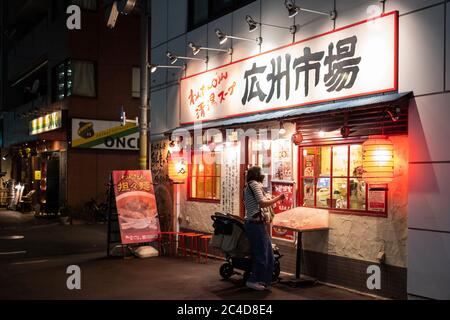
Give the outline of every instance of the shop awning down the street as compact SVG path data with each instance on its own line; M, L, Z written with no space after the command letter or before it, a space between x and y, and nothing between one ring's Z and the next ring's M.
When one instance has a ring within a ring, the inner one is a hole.
M297 118L304 116L318 116L329 113L350 111L369 110L379 108L396 106L409 99L411 92L405 92L401 93L392 93L379 95L325 103L291 108L255 114L241 117L236 117L212 121L204 122L201 127L203 129L227 127L227 128L262 122L286 120ZM174 131L182 129L190 131L195 129L200 124L191 124L181 126L165 133L169 134Z

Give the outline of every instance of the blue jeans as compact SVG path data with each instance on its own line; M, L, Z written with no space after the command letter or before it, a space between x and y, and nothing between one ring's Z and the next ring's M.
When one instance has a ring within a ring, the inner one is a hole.
M272 281L273 268L274 264L274 259L271 241L265 224L246 221L245 225L246 235L249 241L252 257L252 271L248 280L249 282L270 284Z

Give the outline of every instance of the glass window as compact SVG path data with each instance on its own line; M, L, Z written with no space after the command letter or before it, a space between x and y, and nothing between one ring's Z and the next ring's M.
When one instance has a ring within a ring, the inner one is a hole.
M192 161L189 179L190 185L190 198L210 200L220 200L220 183L221 173L220 160L221 153L217 152L196 151L192 158Z
M300 173L302 186L301 193L303 206L329 208L344 210L351 210L365 212L384 214L386 205L386 191L382 190L368 190L366 185L362 178L362 145L353 145L323 146L301 148L301 153L302 157Z
M190 0L189 5L190 5L189 14L190 23L191 28L195 28L195 27L205 23L208 21L208 13L209 5L208 7L209 0Z
M234 10L236 10L256 0L189 0L189 8L188 12L189 26L189 31L212 20L222 16Z
M98 0L71 0L71 3L75 5L78 5L81 9L88 10L96 11L97 9L97 4Z
M58 101L63 99L72 95L87 97L96 97L96 80L95 63L87 61L69 60L62 63L55 67L55 75L54 100Z
M253 138L249 138L249 144L248 163L249 167L256 166L261 167L263 175L265 176L263 183L265 188L268 188L270 179L269 178L271 171L271 140L265 140Z

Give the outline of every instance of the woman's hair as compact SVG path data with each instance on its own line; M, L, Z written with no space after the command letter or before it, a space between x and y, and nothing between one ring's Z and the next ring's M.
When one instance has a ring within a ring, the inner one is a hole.
M264 176L261 172L261 168L257 166L252 166L254 167L249 168L247 172L247 180L246 178L247 183L253 180L260 182L263 182L264 178Z

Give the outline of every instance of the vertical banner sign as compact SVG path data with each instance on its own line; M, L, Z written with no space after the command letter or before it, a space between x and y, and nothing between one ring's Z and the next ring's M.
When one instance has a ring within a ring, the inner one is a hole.
M275 214L276 214L292 209L294 205L293 196L294 198L294 187L293 183L288 183L272 182L272 195L275 197L281 194L285 194L286 198L284 201L276 203L274 206L274 210ZM272 236L276 238L293 241L294 239L294 231L288 230L282 228L272 227Z
M233 146L225 147L223 154L222 160L221 183L221 212L235 215L239 215L239 200L240 192L239 188L240 184L240 144L238 143Z
M113 171L113 179L120 230L122 243L125 244L151 242L157 239L159 230L159 221L154 190L152 180L151 172L147 170L135 170L133 171Z
M398 12L393 12L356 23L243 59L197 74L182 78L180 86L180 122L184 124L233 117L284 108L295 107L393 91L398 89L397 73L398 65Z

